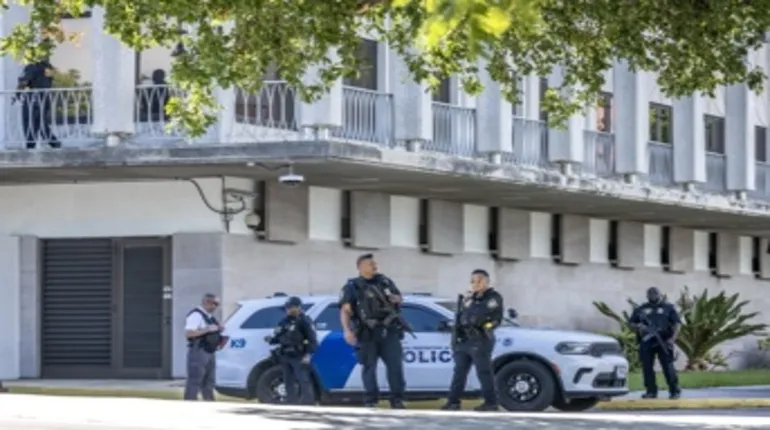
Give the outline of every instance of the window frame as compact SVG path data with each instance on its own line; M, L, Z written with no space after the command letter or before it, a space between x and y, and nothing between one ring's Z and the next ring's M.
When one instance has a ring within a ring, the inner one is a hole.
M768 150L767 137L767 126L755 125L755 161L762 163L766 163L767 161Z
M725 127L725 118L719 116L704 114L703 118L704 122L704 144L706 153L725 155L725 142L726 138Z
M326 331L342 331L341 323L339 320L339 315L340 305L337 303L331 303L322 309L318 314L313 320L317 330ZM323 328L318 328L319 321L324 314L331 309L336 309L336 314L337 318L335 319L335 323L338 328L337 329Z
M614 106L614 95L610 92L602 92L597 105L596 126L596 131L604 133L612 133L614 124L613 118L614 114L613 110ZM599 113L600 111L603 112L601 119Z
M673 145L673 110L672 106L651 102L649 105L649 120L650 124L649 131L648 140L655 143ZM664 112L668 117L668 128L664 127ZM668 133L663 133L665 129ZM653 128L655 132L653 137Z
M440 323L443 321L451 321L451 318L450 318L438 311L422 304L412 303L403 303L401 306L401 314L414 331L418 333L440 333ZM411 321L404 312L406 309L417 310L433 315L438 318L434 328L428 330L421 330L422 326L418 326Z
M280 320L284 316L286 315L285 310L283 305L274 305L260 308L251 313L248 317L243 320L239 327L241 330L246 330L274 329L277 325ZM257 314L270 310L271 311L276 310L276 309L280 311L281 318L268 325L263 327L261 326L257 327L253 327L247 326L249 322L256 317ZM314 306L314 303L303 303L301 309L305 312Z
M343 85L349 87L373 91L378 91L378 68L379 64L378 59L379 43L378 41L365 38L360 38L358 48L356 54L359 60L361 68L356 76L351 76L343 77Z

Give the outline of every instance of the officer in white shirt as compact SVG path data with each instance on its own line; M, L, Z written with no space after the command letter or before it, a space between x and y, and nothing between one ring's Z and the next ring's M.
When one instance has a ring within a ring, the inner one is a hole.
M184 400L198 400L199 392L205 401L214 401L215 371L216 366L215 355L217 350L221 347L223 338L222 333L223 329L213 315L219 304L219 300L215 294L205 294L200 306L189 312L186 318L185 329L185 334L188 341L187 366L187 377L184 395Z

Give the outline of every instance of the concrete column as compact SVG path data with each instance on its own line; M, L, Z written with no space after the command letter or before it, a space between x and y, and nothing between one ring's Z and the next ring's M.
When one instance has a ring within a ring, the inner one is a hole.
M704 183L706 179L705 134L702 97L698 95L677 99L673 103L673 137L674 181L678 183Z
M589 262L590 256L590 221L589 217L575 215L563 214L561 218L561 233L560 237L561 241L560 245L561 251L561 263L566 264L584 264Z
M747 191L755 189L755 109L754 96L746 84L736 84L727 87L725 91L726 116L725 121L725 134L727 138L726 163L726 171L727 189L737 191Z
M395 138L397 142L404 142L408 148L416 147L433 139L433 125L432 94L427 85L415 82L411 79L407 65L402 58L391 50L390 90L393 96L394 124Z
M20 350L22 335L20 322L21 318L20 242L18 237L0 235L0 280L0 292L4 298L0 302L0 324L3 328L3 334L0 338L0 380L17 379L21 376L21 357Z
M550 162L557 162L567 164L581 164L584 160L584 152L585 114L577 114L570 117L561 129L550 128L548 131L549 155ZM560 68L556 68L549 78L549 86L553 88L560 87L564 81L563 70Z
M498 212L498 258L505 260L523 260L529 258L532 254L531 250L532 218L531 213L527 211L504 208L500 208Z
M104 27L105 10L100 7L93 7L91 21L92 29L93 75L92 98L92 108L93 116L92 133L106 137L109 146L120 144L121 139L135 133L135 90L136 86L135 65L136 58L134 51L122 43L116 38L105 33Z
M770 238L761 238L760 243L759 256L758 254L759 262L759 278L764 280L770 279L770 252L767 251L770 250Z
M303 242L308 239L309 227L309 187L305 186L290 187L275 181L267 181L265 188L265 239L273 242L296 243Z
M464 251L464 231L463 204L454 202L435 200L428 200L428 245L426 251L430 253L447 255L460 254Z
M329 138L329 131L343 126L343 117L344 105L342 79L340 79L332 85L329 91L318 100L311 103L305 103L298 99L300 103L299 112L299 121L300 129L314 137L321 139L325 139ZM305 74L304 81L310 83L315 83L319 81L318 72L318 67L311 67Z
M513 118L512 114L513 106L502 95L501 86L493 80L484 65L480 65L479 77L485 88L476 100L476 134L477 150L482 153L496 154L513 152Z
M236 92L235 88L226 89L222 88L218 88L216 92L217 101L221 107L218 117L218 121L216 125L216 133L212 135L218 144L222 144L231 143L234 135L233 130L235 119Z
M615 139L616 172L622 174L644 174L648 173L649 164L647 158L647 151L649 136L649 108L648 91L646 87L646 81L643 74L632 72L624 60L615 64L613 72L613 100L615 115L615 121L619 126L614 129Z
M695 244L695 233L693 230L675 227L671 227L670 231L668 248L669 250L669 271L678 273L693 272L695 268L694 248Z
M31 236L20 236L19 240L20 250L20 305L21 311L20 318L20 327L22 335L20 343L20 378L39 378L41 374L41 326L40 311L41 295L40 276L41 272L39 252L39 241L37 237Z
M185 319L190 310L199 305L204 294L210 293L222 296L223 292L223 251L222 247L223 235L219 233L178 233L172 236L172 283L173 287L172 312L172 378L186 378L186 364L185 360L187 345L183 335Z
M23 147L24 139L21 118L21 108L19 103L12 105L11 93L6 93L0 103L0 122L3 126L0 141L0 149L12 147ZM23 66L9 55L5 55L0 60L0 82L4 90L12 90L17 87L18 79L21 74ZM3 37L8 36L16 24L28 21L28 9L11 2L7 10L3 10L0 16L0 31ZM18 141L9 145L6 141Z
M354 191L351 194L351 246L356 248L371 249L385 248L390 246L391 238L390 220L391 216L391 196L385 193Z
M726 233L717 233L717 260L716 275L724 277L738 276L740 268L740 241L738 235Z
M645 235L643 223L618 221L618 233L617 242L618 260L617 267L620 268L630 269L644 267L644 253Z

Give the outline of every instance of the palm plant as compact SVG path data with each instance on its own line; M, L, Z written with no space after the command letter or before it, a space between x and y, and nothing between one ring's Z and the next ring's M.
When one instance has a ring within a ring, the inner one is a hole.
M724 291L714 296L709 296L708 290L694 296L686 286L676 302L683 324L675 344L687 358L686 370L704 370L710 367L726 367L726 357L714 348L727 341L750 335L761 335L767 328L767 324L756 324L751 322L759 313L747 313L743 310L749 301L739 301L739 293L728 296ZM602 314L616 321L620 326L620 332L608 333L620 342L630 362L638 364L638 351L634 332L627 323L631 313L638 305L634 300L627 299L630 309L617 313L604 302L593 302L594 307Z

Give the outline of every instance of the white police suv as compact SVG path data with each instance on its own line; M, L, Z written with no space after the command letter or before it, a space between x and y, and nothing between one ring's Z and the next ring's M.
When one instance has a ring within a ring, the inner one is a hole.
M493 354L495 377L501 406L510 411L541 411L551 406L564 411L581 411L591 408L601 400L627 393L628 362L623 355L620 345L610 337L582 332L527 328L518 326L513 320L507 320L495 331L497 342ZM284 315L285 294L277 293L274 297L239 302L239 306L226 323L226 334L230 337L229 344L218 353L216 376L217 390L220 394L268 403L280 402L285 393L280 367L271 359L270 348L264 341ZM405 294L401 313L412 327L416 336L405 335L403 358L408 400L435 400L446 396L453 371L452 354L449 345L456 301L421 294ZM320 344L312 359L313 380L317 398L323 404L362 402L363 385L353 349L344 342L339 318L338 296L301 296L304 311L315 323ZM472 371L467 384L467 397L477 397L481 385ZM384 366L380 363L378 378L382 393L388 393Z

